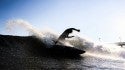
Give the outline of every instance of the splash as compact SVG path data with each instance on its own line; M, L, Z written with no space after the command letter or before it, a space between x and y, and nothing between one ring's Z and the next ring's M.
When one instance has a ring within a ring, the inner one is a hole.
M24 20L20 19L16 20L11 20L7 21L6 28L7 30L11 30L15 28L16 27L21 27L30 33L34 34L35 35L40 38L41 37L45 36L38 30L38 29L34 27L28 22Z
M92 54L92 55L97 54L102 55L103 53L103 55L108 57L109 56L118 57L125 58L125 49L112 44L98 43L96 43L93 41L88 40L88 38L84 37L80 35L81 36L77 36L75 37L70 39L66 39L66 42L62 45L67 45L69 46L76 47L76 48L84 50ZM50 45L54 45L54 41L56 41L59 36L59 34L58 34L53 31L52 30L52 29L45 30L44 28L44 30L40 30L34 27L28 22L24 20L20 19L16 20L9 20L7 23L7 29L10 29L8 30L15 28L13 27L17 27L17 26L22 28L29 32L30 34L35 36L45 43L47 43L45 44L49 47L53 47Z

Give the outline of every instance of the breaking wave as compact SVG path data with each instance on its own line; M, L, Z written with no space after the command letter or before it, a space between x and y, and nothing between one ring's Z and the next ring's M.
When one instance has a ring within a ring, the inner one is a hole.
M66 42L61 44L62 45L67 45L72 47L76 47L76 48L84 50L89 53L94 54L104 54L104 56L112 56L110 55L117 57L125 58L125 48L122 48L113 44L98 43L94 43L96 42L90 40L85 37L78 35L77 36L71 39L66 39ZM29 35L31 35L35 36L45 43L47 46L47 47L51 47L51 45L54 45L54 41L56 41L59 36L59 34L52 32L54 31L48 30L40 30L31 25L30 23L26 21L21 19L16 19L18 20L10 20L8 21L6 27L7 25L7 29L14 29L14 27L18 27L17 26L22 28L29 32Z

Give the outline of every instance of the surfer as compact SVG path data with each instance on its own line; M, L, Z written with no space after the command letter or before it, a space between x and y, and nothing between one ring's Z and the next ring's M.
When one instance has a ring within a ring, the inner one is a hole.
M58 39L55 43L56 44L60 41L64 41L66 37L67 38L71 38L75 36L69 36L69 34L73 32L74 29L75 31L80 32L80 30L78 29L73 28L69 28L67 29L60 35Z

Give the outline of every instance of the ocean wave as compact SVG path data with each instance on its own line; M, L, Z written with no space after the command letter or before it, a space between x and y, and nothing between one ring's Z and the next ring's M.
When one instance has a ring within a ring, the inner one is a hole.
M69 39L65 39L67 40L63 43L60 44L63 45L67 45L72 47L76 47L76 48L84 50L88 52L90 52L94 54L105 54L112 55L120 57L125 58L125 49L120 47L113 44L97 43L96 43L93 41L91 41L87 40L87 38L80 36L76 36L76 37ZM55 44L55 42L59 36L59 34L53 32L48 30L47 31L45 30L40 30L31 25L30 23L26 21L21 19L16 19L18 20L9 20L7 23L7 29L11 29L17 26L20 27L24 29L30 33L30 35L36 36L38 38L48 46L46 47L51 47L53 46L50 46Z

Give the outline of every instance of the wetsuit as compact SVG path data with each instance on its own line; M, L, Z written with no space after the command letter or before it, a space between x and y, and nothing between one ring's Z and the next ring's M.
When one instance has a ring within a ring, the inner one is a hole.
M55 43L56 45L60 40L63 41L66 39L64 38L71 38L75 36L68 36L69 34L73 32L73 30L80 32L80 30L78 29L73 28L69 28L67 29L60 35L58 39Z

